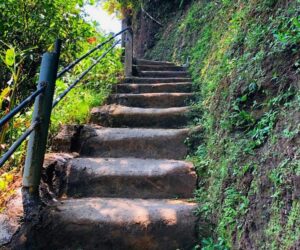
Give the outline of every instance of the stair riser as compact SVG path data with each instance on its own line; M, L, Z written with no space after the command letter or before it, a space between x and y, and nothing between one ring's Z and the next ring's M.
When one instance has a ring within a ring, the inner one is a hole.
M116 85L115 93L132 93L136 94L141 93L165 93L169 92L174 93L187 93L192 91L192 84L188 83L186 84L163 84L165 85L159 84L151 84L153 85L147 84L122 84Z
M192 99L192 95L168 95L146 96L136 95L126 96L116 95L112 95L108 100L108 104L117 104L121 105L134 107L149 108L159 108L180 107L187 106L187 105Z
M154 115L156 114L148 115L127 115L129 114L123 115L124 114L118 115L109 114L97 113L96 112L91 114L90 122L96 124L106 127L127 127L136 128L140 127L147 128L179 128L187 125L188 118L186 114L182 113L163 115Z
M167 65L163 66L151 65L147 65L141 66L143 65L137 66L139 65L135 65L134 64L133 69L135 72L144 71L186 71L186 68L178 66L169 66Z
M187 148L184 142L188 135L183 133L182 134L160 137L146 137L124 138L120 140L106 140L101 136L95 136L86 140L81 146L80 153L82 156L95 157L116 157L114 158L123 157L149 158L156 159L183 159L187 154Z
M177 77L171 78L146 78L138 77L135 77L131 78L126 78L124 81L124 83L169 83L186 82L190 82L192 81L191 78L175 78Z
M172 72L166 71L165 72L159 71L155 72L151 71L147 72L148 71L145 71L141 72L137 72L137 76L141 77L145 77L162 78L181 77L188 77L189 75L188 73L184 72L176 71Z
M70 167L70 172L66 193L67 197L74 197L78 198L85 197L96 197L141 198L151 198L155 199L170 198L192 198L196 182L196 177L195 173L183 174L173 174L171 173L167 175L157 176L98 176L91 171L87 171L86 169L78 169Z

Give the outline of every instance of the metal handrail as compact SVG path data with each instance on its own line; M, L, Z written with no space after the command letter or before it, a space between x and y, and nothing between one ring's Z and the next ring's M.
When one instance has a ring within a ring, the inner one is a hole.
M82 56L77 59L73 62L71 63L60 72L57 75L57 79L64 75L67 72L77 65L80 62L88 56L92 54L94 52L102 47L106 44L113 40L116 37L122 34L130 29L131 28L126 28L117 33L113 36L105 41L99 44L95 47L86 53Z
M33 131L39 124L40 122L38 121L34 121L36 122L32 123L30 127L18 138L6 152L6 153L3 154L0 160L0 167L4 165L5 163L11 156L16 150L26 139Z
M83 79L85 75L95 67L100 61L102 59L118 44L122 41L120 40L119 40L116 42L105 52L87 69L69 86L66 90L59 95L53 103L52 108L54 108L69 92Z
M9 121L17 114L26 108L28 105L30 103L45 90L46 86L46 82L45 85L40 88L39 88L35 91L29 96L24 100L16 107L12 110L0 120L0 128ZM1 167L1 163L0 165Z

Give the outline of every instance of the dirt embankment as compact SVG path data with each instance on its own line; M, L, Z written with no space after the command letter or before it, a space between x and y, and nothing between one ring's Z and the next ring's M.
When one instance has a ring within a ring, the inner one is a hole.
M189 56L189 68L194 80L194 88L198 98L194 106L193 123L202 125L205 131L188 140L191 147L191 158L196 164L200 178L199 189L196 196L201 204L200 216L211 223L213 241L206 241L203 245L226 246L236 249L299 249L300 235L299 225L300 211L299 185L300 181L300 66L299 48L300 36L300 3L296 1L277 0L249 1L227 1L184 1L183 7L167 1L152 1L145 4L144 8L161 22L162 26L158 27L139 12L134 19L137 42L136 54L151 59L176 61L182 65Z

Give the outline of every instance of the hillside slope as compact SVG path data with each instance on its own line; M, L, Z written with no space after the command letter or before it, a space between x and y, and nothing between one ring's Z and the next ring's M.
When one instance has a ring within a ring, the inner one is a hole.
M299 71L300 67L300 1L279 0L243 1L226 0L212 1L182 1L181 7L176 1L156 1L146 3L144 8L162 23L161 27L140 13L136 15L133 23L138 24L135 33L140 45L135 49L138 54L150 59L176 61L182 65L190 57L189 69L192 74L198 98L194 105L193 119L195 124L203 125L203 132L190 139L191 152L190 156L196 165L199 176L199 188L196 195L201 204L199 215L211 223L211 235L214 241L206 240L206 245L228 247L235 249L300 249L300 91Z

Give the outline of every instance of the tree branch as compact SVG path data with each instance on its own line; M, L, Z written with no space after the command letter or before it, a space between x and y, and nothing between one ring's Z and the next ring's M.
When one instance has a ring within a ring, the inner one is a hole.
M143 12L152 20L156 23L161 26L163 26L161 23L154 18L144 9L142 5L141 4L141 8L142 12Z

